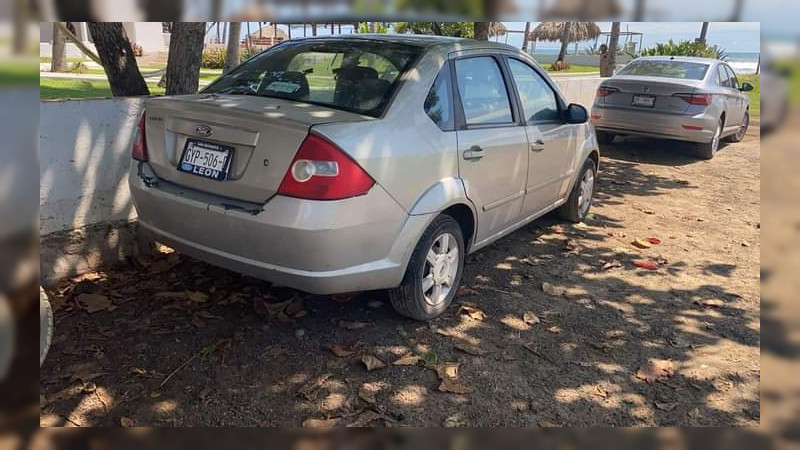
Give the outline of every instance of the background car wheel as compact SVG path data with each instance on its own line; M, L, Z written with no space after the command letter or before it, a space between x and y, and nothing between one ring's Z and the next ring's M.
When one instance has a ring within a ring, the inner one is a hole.
M53 319L53 314L51 306L47 296L43 289L40 286L40 366L41 366L46 357L50 347L52 338L54 324Z
M422 235L411 257L406 273L400 286L390 291L390 299L393 306L398 313L417 320L430 320L442 314L450 304L460 283L465 257L465 247L463 235L460 226L453 217L444 214L437 217Z
M583 165L578 179L575 183L566 203L561 206L558 211L562 218L575 223L580 222L585 218L589 211L593 197L596 183L596 175L597 169L594 160L588 158Z
M724 122L721 118L717 125L717 127L711 140L709 143L702 143L697 145L697 154L700 158L708 160L712 159L717 152L719 148Z
M605 132L598 132L596 133L597 139L599 144L604 145L608 145L612 144L615 138L615 135L611 133Z
M730 142L741 142L744 138L748 130L750 121L749 112L746 112L743 120L742 124L736 134L730 136L726 139Z

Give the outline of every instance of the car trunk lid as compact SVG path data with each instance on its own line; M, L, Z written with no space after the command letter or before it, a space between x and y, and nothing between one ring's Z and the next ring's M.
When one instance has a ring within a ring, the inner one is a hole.
M701 80L672 80L668 78L658 77L632 76L616 76L603 82L602 87L611 88L612 92L604 97L600 97L600 104L604 107L665 113L684 114L689 110L689 103L674 94L691 94L696 92ZM648 97L652 98L653 102L652 107L641 101ZM635 99L643 103L634 104Z
M322 106L273 98L233 95L198 94L185 96L155 98L147 101L146 135L149 161L158 177L181 186L238 200L263 203L275 194L298 149L312 126L324 123L356 122L375 119L370 117ZM220 181L179 170L186 145L189 140L232 149L226 177Z

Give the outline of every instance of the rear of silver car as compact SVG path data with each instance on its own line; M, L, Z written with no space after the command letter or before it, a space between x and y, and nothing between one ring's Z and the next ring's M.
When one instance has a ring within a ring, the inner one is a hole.
M363 78L376 75L370 71L338 69L337 84L345 83L347 76L359 77L362 87L355 97L346 97L325 86L326 77L310 75L330 69L313 42L300 56L311 55L314 59L294 72L280 71L271 85L275 92L263 96L238 90L252 87L237 83L235 74L222 82L230 86L195 95L148 99L139 127L129 181L141 228L152 234L154 238L187 254L223 267L313 293L333 293L384 288L399 285L412 249L406 243L417 241L429 218L425 216L411 216L346 152L324 136L325 125L346 123L354 133L365 132L376 122L375 106L391 93L380 91L381 98L370 97L369 82L380 88L390 85L387 81ZM350 103L327 106L334 101ZM316 87L309 92L309 82Z

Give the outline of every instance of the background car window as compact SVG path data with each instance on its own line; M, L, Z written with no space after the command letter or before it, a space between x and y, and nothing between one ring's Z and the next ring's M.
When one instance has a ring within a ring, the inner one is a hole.
M730 86L734 88L738 89L739 87L738 79L733 71L729 66L725 65L724 64L725 69L728 74Z
M732 87L729 75L722 65L717 66L718 76L718 81L720 86L728 87Z
M452 104L452 96L450 88L450 74L449 65L446 63L444 67L438 75L425 100L424 104L425 112L438 127L445 131L450 131L454 129L453 111Z
M494 58L490 57L476 57L456 60L456 71L458 87L465 118L467 125L489 124L512 123L512 116L509 98L501 71Z
M555 121L560 119L555 93L536 71L528 65L515 59L509 59L509 64L520 98L522 105L523 113L528 121L536 122L547 121Z
M704 79L709 67L709 64L682 61L638 59L633 61L618 72L618 75L625 75L646 76L698 80Z

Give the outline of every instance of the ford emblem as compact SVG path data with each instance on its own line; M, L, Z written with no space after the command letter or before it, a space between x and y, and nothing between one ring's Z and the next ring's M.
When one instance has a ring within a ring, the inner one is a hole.
M206 125L199 125L195 127L195 132L197 135L205 137L210 136L213 134L213 130L210 126Z

